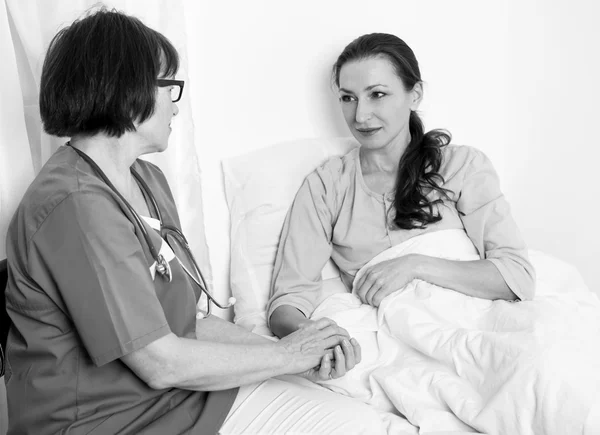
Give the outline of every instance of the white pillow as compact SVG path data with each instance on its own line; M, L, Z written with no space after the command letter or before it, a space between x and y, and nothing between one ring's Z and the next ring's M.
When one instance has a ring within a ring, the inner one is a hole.
M250 330L267 335L265 307L269 297L272 272L280 235L287 212L304 178L318 166L332 156L345 154L358 144L353 138L329 138L304 140L282 143L222 161L226 195L229 208L231 227L230 231L231 249L230 280L232 294L237 301L234 307L234 322ZM323 270L322 275L326 285L343 286L336 266L330 261Z

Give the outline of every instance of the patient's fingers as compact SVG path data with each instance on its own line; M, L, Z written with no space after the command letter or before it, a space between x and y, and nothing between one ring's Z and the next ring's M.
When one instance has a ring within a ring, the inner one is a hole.
M330 354L325 354L322 359L321 362L319 370L319 376L321 380L325 380L330 379L330 375L332 371L331 358Z
M355 338L351 338L350 343L351 343L353 347L355 360L355 364L359 364L361 362L362 358L362 351L361 347L359 343Z
M346 373L346 361L344 353L341 346L337 345L334 349L335 364L334 368L335 374L334 372L333 378L338 378L344 376Z
M375 307L378 307L385 297L394 292L394 290L390 288L381 288L380 290L375 293L371 299L371 305Z
M369 287L365 287L365 280L363 279L356 283L354 290L357 296L363 304L364 302L365 304L365 300L364 298L365 294ZM363 277L364 279L364 274Z
M369 280L367 280L364 284L361 290L362 295L360 296L362 302L371 305L372 299L375 294L379 288L377 282Z
M363 279L361 283L357 286L356 293L359 298L363 303L370 304L373 296L380 286L380 280L376 278L376 275L370 270L363 275Z
M343 341L342 339L342 348L345 358L345 359L346 365L345 363L346 370L351 370L356 365L354 349L352 345L348 339L344 339Z
M364 301L364 296L365 290L368 290L368 287L364 290L366 280L369 276L369 271L368 271L364 273L354 285L355 291L357 295L360 299L363 303Z

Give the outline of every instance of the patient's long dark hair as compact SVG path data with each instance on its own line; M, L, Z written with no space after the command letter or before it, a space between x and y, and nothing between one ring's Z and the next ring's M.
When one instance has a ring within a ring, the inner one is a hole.
M439 171L442 160L442 148L451 142L451 134L444 130L432 130L426 133L421 119L415 111L410 111L409 128L411 139L399 162L394 203L395 212L394 224L401 229L425 228L428 224L438 222L442 218L434 209L435 204L442 203L442 198L430 201L426 195L433 190L439 192L441 197L447 197L448 191L440 186L445 182ZM410 92L417 83L422 83L418 62L411 48L401 39L393 35L381 33L372 33L360 37L353 41L342 51L333 67L333 79L338 88L341 68L346 62L381 56L385 56L393 65L406 90Z

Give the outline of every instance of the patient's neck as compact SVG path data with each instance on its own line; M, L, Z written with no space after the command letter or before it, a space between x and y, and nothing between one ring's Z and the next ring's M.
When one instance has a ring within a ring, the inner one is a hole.
M383 147L369 148L361 145L360 152L360 160L363 176L366 176L379 173L379 175L388 175L395 178L398 170L398 166L399 162L410 142L410 134L407 136L401 134Z

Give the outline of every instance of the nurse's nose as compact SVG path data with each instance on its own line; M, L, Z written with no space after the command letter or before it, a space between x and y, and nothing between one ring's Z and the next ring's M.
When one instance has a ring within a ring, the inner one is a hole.
M178 112L179 114L179 109L177 103L172 103L173 105L173 116L177 116Z

